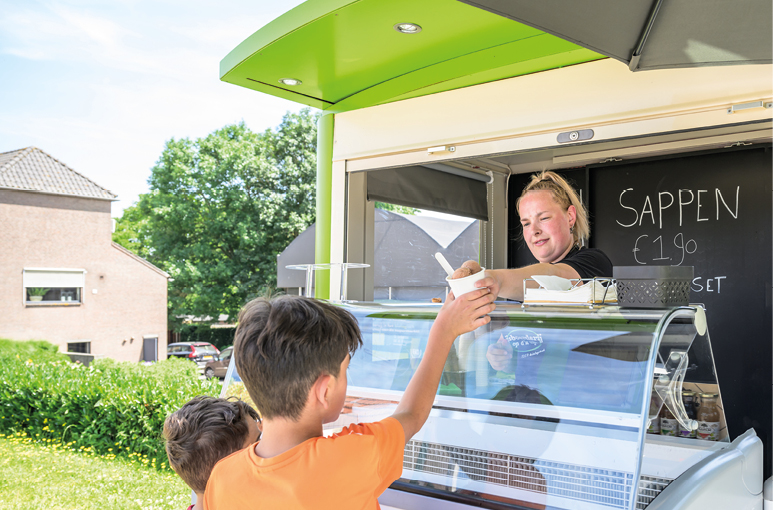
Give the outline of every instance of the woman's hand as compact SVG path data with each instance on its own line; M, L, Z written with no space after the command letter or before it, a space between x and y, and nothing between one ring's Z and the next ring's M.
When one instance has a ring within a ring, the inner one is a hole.
M489 292L494 296L494 300L499 295L501 284L495 272L491 270L485 271L486 277L482 279L475 282L475 286L479 288L488 288Z
M514 269L506 269L486 270L486 277L474 283L478 287L486 287L495 295L499 297L519 301L523 301L524 297L524 279L531 278L531 275L554 275L569 279L578 279L579 275L576 270L567 264L559 263L554 264L541 263Z
M500 335L498 342L489 346L487 350L486 357L493 369L500 371L504 371L509 367L512 357L513 349L509 341L506 340L503 335Z

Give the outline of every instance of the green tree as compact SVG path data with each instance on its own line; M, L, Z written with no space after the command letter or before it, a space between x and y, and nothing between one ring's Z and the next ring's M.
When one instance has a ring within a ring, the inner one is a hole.
M113 241L128 249L134 253L146 259L151 259L152 248L147 237L149 231L147 218L143 216L142 212L138 204L136 203L131 206L124 209L122 216L116 220L115 227L112 237Z
M394 212L412 215L416 214L420 210L415 208L411 207L381 202L375 202L375 208L384 210Z
M315 221L316 115L304 108L300 113L287 113L279 127L259 134L251 131L242 123L224 127L201 139L169 139L148 181L150 192L141 196L137 204L125 210L123 217L117 221L115 241L152 262L170 274L169 295L170 323L179 328L178 315L214 316L223 312L235 317L242 305L251 298L271 291L276 285L276 257L294 238Z

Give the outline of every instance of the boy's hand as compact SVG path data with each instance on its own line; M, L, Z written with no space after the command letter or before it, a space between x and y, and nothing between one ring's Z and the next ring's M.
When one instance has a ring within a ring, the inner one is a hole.
M490 322L491 318L487 315L496 308L494 302L496 295L490 292L488 288L482 288L464 294L457 299L451 290L448 294L446 300L437 316L433 327L440 328L454 339L460 335L474 330Z

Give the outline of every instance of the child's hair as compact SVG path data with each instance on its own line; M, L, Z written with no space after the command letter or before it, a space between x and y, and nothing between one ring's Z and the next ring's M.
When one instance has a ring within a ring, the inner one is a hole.
M533 175L529 184L524 188L522 193L516 203L516 209L517 211L523 197L529 192L545 190L550 192L554 200L565 210L571 205L574 205L576 210L576 218L573 232L574 244L578 246L584 246L590 235L590 228L587 210L574 189L563 177L551 171L544 171Z
M261 298L255 299L244 306L239 315L234 345L234 358L238 372L250 396L264 418L282 417L298 421L305 406L310 389L320 375L331 375L338 378L341 365L347 354L353 355L357 348L362 345L361 334L356 320L351 313L344 309L316 299L285 295L268 300Z
M215 463L230 454L243 448L249 432L249 419L259 419L258 413L243 401L202 396L198 396L190 400L177 411L167 417L164 424L163 435L166 440L165 446L170 465L177 474L196 492L203 493Z

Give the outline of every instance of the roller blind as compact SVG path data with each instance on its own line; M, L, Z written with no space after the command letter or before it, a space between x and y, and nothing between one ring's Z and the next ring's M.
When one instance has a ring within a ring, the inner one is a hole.
M368 201L377 201L457 215L488 221L486 184L481 181L432 169L422 166L411 166L401 168L369 171L367 179Z
M25 288L83 288L85 281L85 270L81 269L24 269L23 282Z

